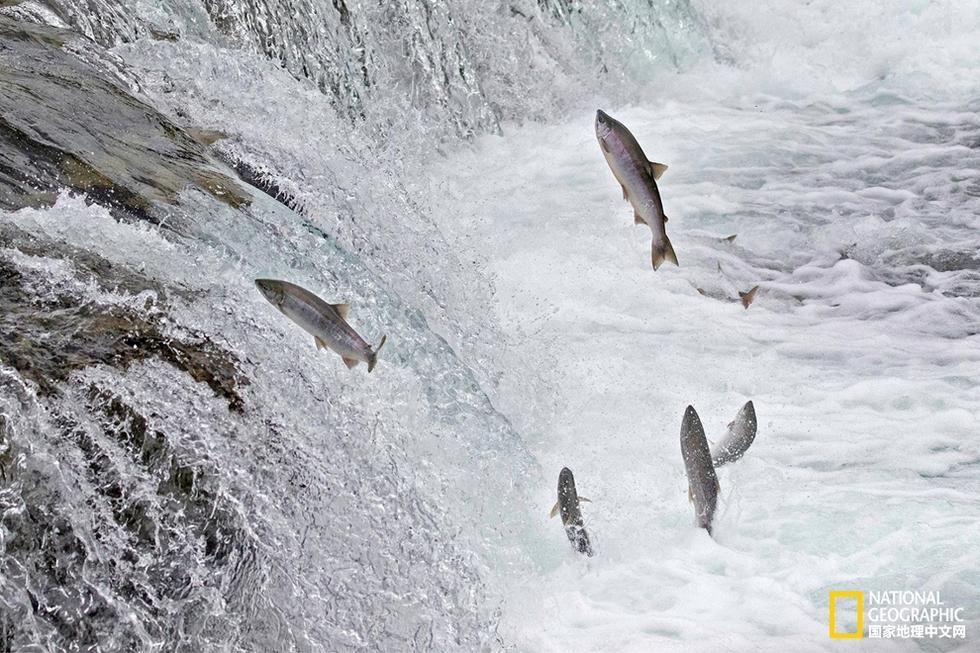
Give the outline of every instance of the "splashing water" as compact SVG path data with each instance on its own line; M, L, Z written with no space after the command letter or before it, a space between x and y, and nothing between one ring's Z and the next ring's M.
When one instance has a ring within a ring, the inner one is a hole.
M980 134L975 3L744 5L714 3L510 2L487 8L455 2L230 2L27 2L6 8L0 52L1 85L0 122L20 135L0 137L0 552L0 649L98 647L104 650L750 650L826 650L827 589L932 589L967 609L969 638L980 628L978 399L980 376ZM636 226L598 150L590 122L598 105L629 125L651 157L671 165L660 184L680 267L649 271L649 232ZM719 471L722 489L714 541L693 527L677 437L683 408L692 402L715 441L747 398L757 405L760 435L744 459ZM350 322L371 342L390 336L375 373L349 370L266 304L251 284L259 276L286 278L351 307ZM547 512L562 465L573 468L597 557L578 558ZM970 640L924 643L936 650L972 650ZM758 284L760 293L746 312L736 294ZM200 129L221 132L213 147L193 141ZM31 119L30 101L41 103L47 117ZM41 161L29 171L5 162Z

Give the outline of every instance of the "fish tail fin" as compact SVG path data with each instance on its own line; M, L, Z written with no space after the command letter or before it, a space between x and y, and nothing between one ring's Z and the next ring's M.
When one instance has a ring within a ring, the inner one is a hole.
M679 265L674 251L672 245L664 233L663 242L659 247L655 238L652 243L652 265L654 270L658 270L665 260L671 262L675 265Z
M373 351L369 357L368 362L368 372L370 373L374 368L376 364L378 354L384 345L386 341L386 335L383 335L378 345Z

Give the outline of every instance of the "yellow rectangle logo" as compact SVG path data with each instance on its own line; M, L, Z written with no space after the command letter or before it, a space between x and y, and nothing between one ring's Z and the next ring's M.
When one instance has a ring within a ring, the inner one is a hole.
M859 590L837 590L829 592L828 608L829 610L829 637L833 639L857 639L863 637L864 615L864 599L863 592ZM837 632L836 627L836 601L840 598L852 598L856 600L856 632Z

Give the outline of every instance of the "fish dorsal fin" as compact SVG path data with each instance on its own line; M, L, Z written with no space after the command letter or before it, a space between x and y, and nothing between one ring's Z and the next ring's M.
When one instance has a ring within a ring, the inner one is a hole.
M317 350L321 349L326 348L325 344L319 337L315 336L314 335L314 339Z
M645 225L646 223L644 219L642 218L638 212L634 212L634 224L637 225Z
M669 219L664 213L663 217L663 221L665 225L669 220Z
M688 493L689 502L693 504L694 500L693 493L691 488L689 484Z
M578 496L579 503L580 502L593 502L591 501L592 500L582 496Z
M735 241L737 234L733 234L731 235L721 239L724 241L726 241L730 243Z
M653 176L654 180L659 180L668 168L669 167L665 164L650 161L652 162L648 162L648 168L651 175Z
M557 501L551 510L549 514L549 518L553 518L559 514L560 510L560 505Z
M359 362L358 360L354 359L347 358L343 358L343 361L348 368L351 369L356 366Z
M346 320L349 310L349 305L345 303L331 305L341 318Z
M719 480L718 480L716 476L715 481L715 485L716 491L719 495L721 493L721 489Z

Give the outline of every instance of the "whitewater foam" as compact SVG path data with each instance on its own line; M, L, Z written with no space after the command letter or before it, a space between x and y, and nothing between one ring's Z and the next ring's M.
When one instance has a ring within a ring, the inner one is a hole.
M975 119L960 112L961 100L880 102L885 88L808 99L764 95L654 100L609 112L632 129L650 157L671 166L659 183L680 268L648 269L649 231L636 227L592 136L590 111L557 126L509 126L503 138L487 137L430 171L440 183L442 228L462 245L480 249L492 262L501 324L512 325L513 357L540 371L553 400L551 423L534 422L542 432L531 446L544 471L538 495L542 533L560 553L535 551L540 576L512 581L503 630L525 650L833 650L826 623L827 590L854 587L940 591L956 605L980 606L977 539L980 518L980 448L975 433L980 377L980 299L962 285L976 273L971 257L980 248L977 197L962 190L979 168L978 150L961 144L978 134ZM760 420L758 439L743 460L720 471L722 494L713 539L693 527L678 443L681 414L689 402L702 414L710 439L718 440L731 416L748 398L755 401ZM587 563L576 558L545 518L555 473L565 464L575 471L581 492L594 500L583 509L598 555ZM500 406L509 415L522 414L536 381L504 374L500 384L518 386ZM737 292L759 284L759 296L747 312L736 302ZM908 650L921 642L865 642L869 650ZM959 263L942 272L931 266L952 247ZM942 650L970 650L969 639L927 643ZM980 628L975 610L966 628Z

